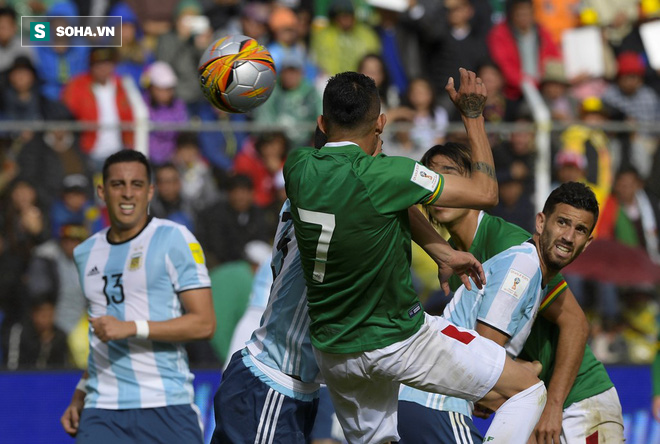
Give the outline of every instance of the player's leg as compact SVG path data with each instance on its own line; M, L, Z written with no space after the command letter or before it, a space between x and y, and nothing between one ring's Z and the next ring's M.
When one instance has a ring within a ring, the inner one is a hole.
M615 387L604 392L572 404L564 410L562 425L562 432L560 438L562 444L581 444L620 443L624 442L624 429L621 405Z
M336 415L334 407L330 398L330 394L326 386L322 386L319 393L319 405L313 428L311 434L311 444L339 444L344 441L344 436Z
M84 408L81 414L79 428L76 438L76 444L99 444L130 443L134 441L131 433L126 432L132 429L130 410L113 410L90 408Z
M142 409L136 409L135 412L138 418L131 432L135 439L130 442L141 443L178 444L183 442L193 444L203 444L203 431L198 409L193 405L185 404L158 408Z
M295 399L295 390L290 390L291 396L282 393L289 390L282 386L282 390L276 390L261 379L272 382L266 375L257 376L244 362L245 357L240 350L233 355L214 399L216 426L212 440L213 444L229 443L234 444L247 444L273 442L283 442L299 444L305 444L311 432L318 405L318 394L303 395L303 399Z
M404 401L399 401L398 414L398 429L401 439L398 444L435 444L439 443L476 444L480 443L484 440L474 425L471 417L454 412L431 409L414 402Z
M314 349L316 359L326 384L339 421L342 427L346 440L352 444L381 444L399 440L396 417L399 384L375 374L369 366L369 360L364 360L364 353L340 354L326 353Z

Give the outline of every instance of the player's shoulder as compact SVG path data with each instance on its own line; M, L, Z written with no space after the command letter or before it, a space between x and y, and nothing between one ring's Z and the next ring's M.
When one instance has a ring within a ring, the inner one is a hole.
M75 259L89 253L93 247L99 243L107 244L107 234L110 227L107 227L95 233L75 247L73 253Z
M186 240L194 236L187 227L183 225L176 222L170 220L153 217L149 224L152 230L160 232L160 236L167 238L178 238L182 237Z
M298 162L307 158L317 150L312 147L301 147L291 151L287 156L285 164L285 168L290 167Z
M512 246L500 252L484 263L490 272L495 273L505 271L513 267L523 267L527 269L538 269L539 265L539 261L535 246L533 243L526 241L520 244Z

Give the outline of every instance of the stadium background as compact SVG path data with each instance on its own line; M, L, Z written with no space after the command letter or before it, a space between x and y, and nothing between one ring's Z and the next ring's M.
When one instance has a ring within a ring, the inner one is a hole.
M491 212L532 230L534 213L554 185L565 180L584 180L597 190L602 214L597 233L600 248L566 271L567 279L591 320L591 345L597 357L606 363L623 402L628 442L660 443L660 432L650 413L651 392L649 366L655 356L658 331L660 265L660 153L659 149L660 79L656 47L645 42L640 31L660 22L660 1L516 0L507 5L503 0L295 0L261 1L227 0L32 1L0 0L0 392L5 396L0 408L1 442L69 442L57 423L84 366L87 348L85 310L66 251L90 233L108 224L104 209L93 193L103 158L124 146L144 151L158 168L152 214L189 225L204 247L212 277L219 329L214 340L189 346L191 364L196 370L197 401L207 418L234 327L249 304L253 268L263 259L253 241L271 243L278 210L284 197L281 168L286 152L311 141L324 83L335 72L358 69L376 78L389 124L383 140L385 153L419 158L434 143L463 140L461 124L441 88L460 65L479 72L490 90L485 114L500 183L500 204ZM195 72L200 53L213 39L230 34L247 34L268 47L278 68L279 82L269 102L247 115L217 113L202 97ZM116 50L25 48L20 47L20 16L122 16L123 46ZM434 267L416 249L412 276L428 311L440 312L447 299L439 294ZM582 55L599 67L588 73L571 73L576 63L562 39L597 35ZM102 76L115 83L113 112L98 112L104 99L93 88ZM519 52L514 27L529 26L537 51ZM530 6L534 15L513 18L514 3ZM92 67L112 67L105 75Z

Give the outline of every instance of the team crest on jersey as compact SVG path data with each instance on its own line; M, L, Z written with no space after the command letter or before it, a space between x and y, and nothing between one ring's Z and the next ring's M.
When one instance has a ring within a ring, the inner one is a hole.
M530 278L524 274L514 269L510 269L507 274L501 286L500 290L518 299L523 295L527 288L530 282Z
M432 192L436 190L440 176L436 173L432 171L420 164L415 164L412 176L410 180L417 185L426 189Z
M203 251L200 244L198 243L188 243L189 247L194 259L197 264L204 264L205 260L204 256Z
M129 271L135 271L139 269L141 267L142 263L142 252L138 252L140 253L135 253L131 256L129 264Z

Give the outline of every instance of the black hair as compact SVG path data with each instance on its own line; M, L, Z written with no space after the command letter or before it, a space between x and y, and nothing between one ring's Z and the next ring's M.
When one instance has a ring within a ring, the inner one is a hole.
M343 72L330 78L323 94L323 118L328 132L332 132L335 126L351 130L358 129L376 120L380 112L380 101L378 91L373 80L368 76L355 72Z
M282 154L282 159L284 159L289 149L289 141L284 132L278 131L272 132L264 132L259 135L255 143L255 149L260 156L264 145L266 145L275 142L281 142L284 147L284 150Z
M410 99L410 95L413 83L423 82L429 88L431 96L431 101L429 105L429 112L432 118L436 118L435 117L436 110L438 106L438 100L436 92L432 82L426 77L421 76L413 78L409 83L408 87L403 97L402 104L414 110L412 103Z
M526 4L533 5L532 0L507 0L505 6L506 16L507 20L511 20L511 15L515 7L520 4Z
M169 169L173 169L178 172L178 170L175 164L171 162L168 161L155 167L155 173L157 174L162 170Z
M9 17L15 22L17 21L17 16L16 12L12 7L8 6L2 6L4 7L0 7L0 17L4 16L8 16Z
M382 71L383 79L381 85L377 87L379 95L381 102L388 106L387 97L388 91L390 87L391 83L387 67L383 58L381 55L374 53L370 53L363 56L358 65L358 72L362 72L365 62L370 59L374 59L378 61L380 65Z
M182 132L177 135L176 141L176 149L180 148L184 146L193 145L199 148L199 142L197 134L189 132Z
M449 142L442 145L436 145L425 152L420 161L425 166L432 169L433 159L436 155L441 155L446 157L453 161L458 167L461 174L471 175L472 171L471 151L469 147L463 144L453 142Z
M633 166L632 165L628 165L620 168L617 172L615 176L614 182L615 182L620 179L620 177L626 174L630 174L634 175L637 180L642 180L638 170Z
M319 149L323 147L327 142L328 139L326 134L321 130L319 126L317 126L315 130L314 139L314 148Z
M596 224L599 214L599 208L597 200L592 190L585 184L577 182L566 182L561 185L552 192L545 202L542 212L548 217L554 212L556 205L561 203L569 205L575 208L584 210L593 214L594 218L594 224L592 231Z
M148 183L151 183L151 179L152 169L150 163L144 155L138 151L132 150L124 149L113 154L106 159L103 165L102 174L104 184L108 177L109 167L114 164L129 162L137 162L144 165L147 173Z
M239 174L229 177L227 184L227 191L231 191L238 188L242 188L246 189L253 190L253 184L252 179L248 176Z

